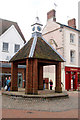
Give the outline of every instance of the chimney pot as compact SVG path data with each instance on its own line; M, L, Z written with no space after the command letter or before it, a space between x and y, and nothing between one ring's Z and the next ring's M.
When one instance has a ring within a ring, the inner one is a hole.
M56 11L53 9L51 10L47 13L47 21L50 19L54 19L52 20L56 22Z
M75 28L76 28L76 19L74 18L69 20L68 21L68 26Z

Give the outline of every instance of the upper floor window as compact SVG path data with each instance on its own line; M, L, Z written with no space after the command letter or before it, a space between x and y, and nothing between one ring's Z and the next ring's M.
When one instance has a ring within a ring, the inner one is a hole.
M20 45L16 44L15 45L14 52L16 52L20 49Z
M80 35L79 37L79 46L80 44Z
M72 50L70 52L70 62L73 63L75 62L75 52L76 51Z
M74 43L75 35L71 33L70 36L70 43Z
M80 58L80 51L79 53L79 60Z
M3 43L3 51L7 52L8 50L9 44L4 42Z

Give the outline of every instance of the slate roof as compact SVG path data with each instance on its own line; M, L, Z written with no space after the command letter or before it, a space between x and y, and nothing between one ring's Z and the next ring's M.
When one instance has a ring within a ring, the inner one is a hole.
M67 25L62 24L58 22L55 22L58 24L62 26L65 26L66 27L74 30L80 32L80 30L77 29L69 26Z
M64 62L65 60L51 45L42 37L40 37L36 35L28 41L24 46L24 47L17 52L11 59L10 62L21 60L28 58L33 58L44 59L57 61Z
M14 25L16 29L24 41L25 44L26 42L26 41L17 23L15 22L10 21L8 20L0 19L0 35L1 35L13 25Z
M22 60L28 58L29 56L30 51L33 40L33 38L29 40L17 53L12 57L10 61Z

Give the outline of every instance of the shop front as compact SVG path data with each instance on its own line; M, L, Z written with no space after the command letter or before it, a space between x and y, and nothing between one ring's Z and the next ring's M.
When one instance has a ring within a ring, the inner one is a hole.
M65 67L65 89L69 91L70 90L77 90L80 85L80 68L74 67Z
M9 77L11 77L11 64L9 63L2 63L2 67L1 70L2 68L0 75L1 83L1 87L4 87L5 85L6 76L8 80ZM18 73L18 87L20 88L24 88L25 78L25 66L19 66Z

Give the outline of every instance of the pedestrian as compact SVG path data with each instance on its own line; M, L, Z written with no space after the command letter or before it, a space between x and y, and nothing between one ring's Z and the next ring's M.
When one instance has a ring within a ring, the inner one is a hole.
M53 85L53 81L51 79L49 83L50 83L50 90L52 90Z
M8 85L7 87L7 78L6 76L4 83L4 88L7 92Z
M64 88L64 85L61 81L61 84Z
M43 80L43 88L45 91L45 80Z
M4 81L4 88L6 86L7 78L7 76Z
M7 84L7 88L8 86L7 90L10 91L11 82L10 77L9 77L6 84Z

